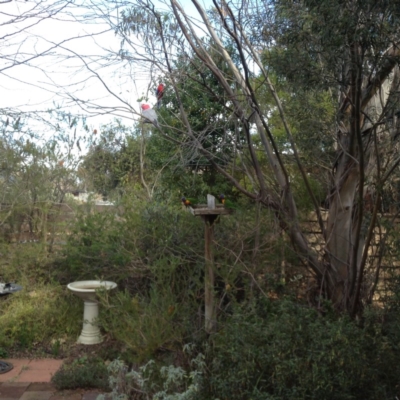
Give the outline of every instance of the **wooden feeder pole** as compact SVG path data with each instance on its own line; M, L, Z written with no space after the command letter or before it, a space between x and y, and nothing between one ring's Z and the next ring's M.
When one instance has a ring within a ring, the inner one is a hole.
M215 331L216 327L216 312L214 290L215 277L214 272L213 242L214 238L214 221L221 215L231 214L231 211L226 209L222 206L216 207L215 202L215 197L209 194L207 196L207 205L199 205L195 208L189 207L192 214L196 216L201 216L205 223L205 329L207 333L211 333Z
M205 330L209 333L215 331L216 325L216 315L214 293L214 281L215 283L214 270L213 243L214 237L214 226L215 216L209 215L204 215L203 219L205 223Z

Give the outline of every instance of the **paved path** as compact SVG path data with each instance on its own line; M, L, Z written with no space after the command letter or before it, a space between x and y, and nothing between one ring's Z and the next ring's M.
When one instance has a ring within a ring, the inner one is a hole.
M21 359L17 360L13 359L3 361L11 362L15 368L4 374L0 374L0 400L96 400L100 392L96 390L89 390L57 391L50 382L52 376L62 365L62 360L46 359L35 360Z
M10 383L21 382L50 382L53 374L60 368L63 363L63 360L49 359L39 359L35 360L23 359L7 359L3 361L10 362L14 368L10 371L0 375L0 382L6 382ZM2 399L1 395L0 399Z

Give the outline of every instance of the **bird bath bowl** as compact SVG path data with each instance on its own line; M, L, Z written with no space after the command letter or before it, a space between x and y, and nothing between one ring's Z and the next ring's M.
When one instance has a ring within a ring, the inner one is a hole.
M6 373L13 369L13 365L11 363L3 361L0 361L0 374Z
M80 281L69 283L66 287L84 301L84 305L83 328L77 342L83 344L97 344L102 342L102 339L99 328L97 324L97 320L99 312L99 304L96 291L105 290L110 290L114 289L118 286L115 282L94 280L89 280L85 281Z
M12 283L0 283L0 296L5 296L19 291L22 290L22 286Z

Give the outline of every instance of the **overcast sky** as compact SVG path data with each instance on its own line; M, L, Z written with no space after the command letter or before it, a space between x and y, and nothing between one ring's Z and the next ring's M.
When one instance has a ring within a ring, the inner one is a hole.
M45 19L36 25L30 26L35 19L29 18L11 23L9 22L27 13L33 14L36 1L12 1L4 4L0 2L0 39L0 78L0 109L12 108L24 111L36 111L51 108L56 104L66 107L70 112L80 112L79 108L73 105L67 93L75 95L80 98L110 107L120 105L126 102L138 110L138 98L147 91L151 83L150 76L146 71L133 69L127 65L123 68L117 67L112 57L106 58L110 50L116 54L120 47L120 40L103 20L99 18L94 19L76 4L66 7L63 12L52 18ZM116 100L98 79L91 77L82 60L75 56L82 55L99 74L106 84L122 101ZM18 60L12 55L19 53L22 59L50 49L46 56L31 60L28 64L15 65ZM89 122L93 127L114 119L111 115L93 117ZM181 3L190 15L195 15L195 10L190 1L183 0ZM45 0L40 3L57 7L57 1ZM52 48L55 44L65 41L61 47ZM150 96L149 102L154 104L154 97ZM99 70L99 59L104 66ZM12 64L12 68L3 69ZM9 34L22 31L14 35Z

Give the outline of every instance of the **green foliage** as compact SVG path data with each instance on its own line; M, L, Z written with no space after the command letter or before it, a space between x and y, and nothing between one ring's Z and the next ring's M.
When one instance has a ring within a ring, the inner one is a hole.
M174 351L177 344L182 342L184 337L188 330L188 324L196 311L195 307L180 300L172 292L170 287L163 288L154 284L146 298L132 297L129 293L120 291L110 299L102 298L102 307L105 311L100 318L100 325L119 342L124 344L125 351L123 357L127 361L143 362L153 356L159 351Z
M55 265L54 273L56 277L66 283L76 280L98 278L116 281L119 287L117 295L103 298L101 321L103 328L127 347L127 359L143 359L160 350L172 349L187 333L193 327L192 323L201 300L203 264L203 241L203 227L201 222L179 207L170 207L155 203L144 204L139 202L123 204L124 212L123 218L117 217L114 209L107 212L82 215L68 240L64 259Z
M107 367L102 359L83 357L75 360L71 364L64 363L60 369L54 374L51 381L58 390L63 390L81 388L87 389L92 388L107 390L109 389Z
M159 112L165 126L165 132L168 136L182 143L178 148L175 143L166 140L165 135L156 132L149 137L146 155L152 169L163 171L159 179L159 187L155 194L161 194L173 192L190 197L205 197L207 193L230 193L231 184L227 184L226 178L219 174L215 167L203 153L198 151L198 146L192 138L185 137L186 127L178 117L181 104L183 105L195 139L209 152L214 155L213 159L214 163L222 167L226 167L234 161L236 137L239 133L235 131L235 119L231 114L231 110L227 107L228 97L216 78L197 56L193 54L189 57L185 54L175 60L173 68L179 72L174 84L180 92L179 100L171 86L167 84L162 107ZM207 51L213 54L219 67L229 76L230 72L222 58L211 43L206 43Z
M117 216L118 209L113 207L100 213L96 212L86 214L83 209L78 218L77 223L68 239L65 256L56 269L57 274L66 280L87 278L95 276L126 284L137 279L145 278L151 273L155 280L163 278L167 275L172 279L176 277L180 268L188 268L192 265L196 265L198 255L202 250L202 243L196 239L202 238L202 226L200 221L182 210L179 198L175 207L170 207L164 204L154 203L145 203L126 198L126 203L122 203L123 217Z
M391 344L396 350L400 350L400 343L398 337L398 333L400 330L400 278L397 276L392 276L387 280L387 284L386 291L382 294L381 292L381 300L383 301L384 307L382 314L383 324L383 332L388 338Z
M310 86L295 88L292 82L285 77L284 71L279 71L279 74L272 72L271 77L285 110L285 118L292 133L302 166L307 174L312 192L319 203L328 196L331 181L330 169L335 157L334 143L335 122L335 100L330 91ZM254 80L259 86L257 93L258 97L263 100L263 105L266 113L270 114L268 121L270 127L274 133L274 138L285 159L297 207L302 211L309 211L313 206L302 176L292 155L293 151L282 122L281 117L268 90L263 86L259 78ZM274 49L264 53L263 59L267 66L274 65L269 58L278 50ZM269 168L268 162L260 157L263 162L265 171Z
M293 180L293 187L294 197L296 201L297 206L300 211L307 212L313 211L314 209L310 196L303 180L298 174ZM326 198L327 194L327 183L324 179L323 173L318 176L314 177L309 177L309 184L314 195L318 203L322 204Z
M146 151L146 161L150 169L156 171L162 171L157 180L157 184L154 191L154 199L160 201L167 199L178 202L182 196L193 197L200 199L205 203L207 194L210 193L217 195L220 193L232 194L232 185L230 184L207 163L207 165L194 162L192 166L188 165L184 149L178 149L161 135L156 132L148 139Z
M98 278L114 280L118 283L120 288L126 288L133 294L147 295L153 284L158 288L170 287L179 299L201 299L200 289L204 270L204 227L200 218L195 218L183 208L180 199L176 199L175 205L171 206L161 203L128 199L119 206L100 213L92 212L79 216L76 225L69 236L64 258L54 269L57 278L67 283L73 280ZM276 266L281 264L282 258L288 255L280 233L276 232L274 216L265 210L260 214L257 231L254 230L255 208L247 203L238 203L239 208L247 208L247 211L236 210L233 215L220 218L215 225L215 245L214 252L217 271L217 275L232 286L234 280L244 267L253 274L275 272ZM259 234L260 242L255 252L255 234ZM123 208L123 216L119 217L116 212ZM238 263L238 253L236 249L240 249L240 263ZM255 255L259 264L253 264Z
M13 123L4 123L0 138L0 191L2 195L0 211L0 242L10 243L34 240L42 244L41 249L43 257L46 258L46 251L51 252L53 248L54 238L54 220L59 216L60 204L64 202L67 191L75 190L77 185L75 169L79 161L79 153L81 152L80 141L86 141L81 137L77 137L77 128L86 131L87 127L82 126L83 120L64 113L51 112L44 114L41 124L50 126L50 131L45 130L45 138L41 137L39 133L33 131L29 128L30 124L35 125L35 121L28 118L22 121L20 117ZM38 249L32 249L36 254Z
M80 173L87 184L89 189L101 194L105 197L112 195L116 188L121 192L126 184L130 183L133 184L140 181L139 175L140 165L140 142L137 136L138 132L134 132L129 128L121 124L122 123L117 120L107 125L102 126L98 138L96 138L88 152L85 156L80 167Z
M22 291L9 296L7 299L1 299L0 318L0 347L4 347L13 346L25 348L32 348L39 344L48 344L52 338L57 339L72 336L76 337L81 329L81 321L76 317L82 313L79 299L73 298L72 294L68 294L58 286L48 285L36 285L30 288L25 286Z
M347 318L330 315L322 317L314 310L293 301L286 300L276 302L262 301L239 308L224 325L219 333L214 336L208 354L208 373L204 380L203 398L253 399L379 399L394 398L397 389L398 355L380 332L379 327L373 319L365 321L363 328Z
M8 353L7 350L2 347L0 347L0 358L6 358L8 357Z
M285 100L285 108L298 148L301 152L305 165L312 163L319 165L322 159L329 166L332 161L334 137L332 133L334 132L335 114L335 105L332 93L328 91L314 90L307 88L304 90L297 90L296 94ZM281 90L289 90L290 85L280 84ZM318 118L314 117L318 114Z
M66 259L57 261L55 271L56 277L66 283L73 280L98 278L124 280L128 274L128 270L123 268L130 264L131 260L131 255L129 251L129 242L125 244L126 240L130 238L125 237L127 226L119 221L114 209L110 212L106 211L101 213L97 212L86 214L85 210L80 210L78 215L76 224L68 238L67 245L65 249Z
M62 342L58 339L56 339L52 344L51 352L54 357L58 357L60 353L61 343Z
M0 260L0 266L2 266L2 281L19 283L23 286L33 281L36 282L47 280L49 276L49 271L46 267L48 260L48 255L46 247L41 243L16 243L12 244L0 241L0 252L3 256Z
M262 38L266 41L275 40L275 49L271 54L269 65L280 75L293 83L298 87L312 87L325 90L329 87L334 88L336 84L347 85L350 77L347 71L341 71L342 67L349 57L348 50L354 43L358 43L371 66L380 61L376 54L387 49L392 43L395 33L394 29L400 18L397 1L389 2L385 0L375 1L359 1L348 7L344 7L342 1L306 1L295 5L290 1L282 0L276 3L274 19L269 21L273 26L265 27ZM261 13L254 19L264 25L269 15ZM365 50L374 49L370 54Z

